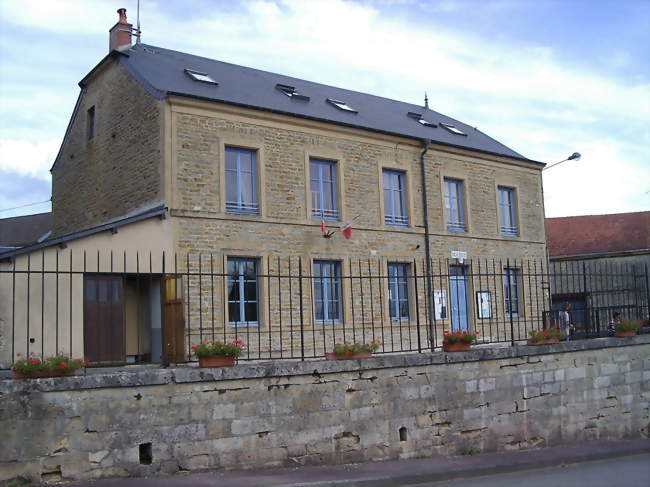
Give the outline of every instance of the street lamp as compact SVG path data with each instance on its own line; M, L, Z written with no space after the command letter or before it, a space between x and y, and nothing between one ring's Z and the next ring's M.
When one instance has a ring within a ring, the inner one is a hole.
M543 168L542 170L546 170L558 165L564 162L572 160L578 160L581 158L581 154L577 152L575 152L567 158L561 161L552 164Z

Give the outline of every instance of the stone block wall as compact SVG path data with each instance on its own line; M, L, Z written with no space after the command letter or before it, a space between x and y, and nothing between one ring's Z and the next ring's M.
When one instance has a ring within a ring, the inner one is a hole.
M162 202L162 103L151 96L117 63L110 61L91 76L81 94L79 105L52 172L53 237L89 228L152 206ZM95 112L95 136L88 140L88 111L92 106Z
M142 476L211 468L226 469L340 463L461 454L473 449L476 453L534 448L591 440L649 437L650 413L650 337L640 336L629 340L603 339L538 347L477 348L469 352L382 356L359 361L270 362L219 369L178 368L172 369L137 369L105 372L95 371L73 378L0 381L0 426L5 434L0 445L0 481L22 476L45 481L99 478L109 476Z

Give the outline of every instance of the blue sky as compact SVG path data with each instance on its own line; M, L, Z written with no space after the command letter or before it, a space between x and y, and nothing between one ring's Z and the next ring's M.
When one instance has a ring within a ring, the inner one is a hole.
M650 210L650 0L545 0L397 0L353 1L347 0L185 1L141 0L142 42L414 103L422 103L424 90L428 91L431 108L477 127L527 157L553 164L577 150L583 159L567 162L544 173L546 216L560 216ZM77 83L108 51L108 30L117 20L116 8L126 7L131 22L135 23L136 0L0 1L0 208L0 218L49 210L48 203L7 211L1 211L50 198L49 172L79 91Z

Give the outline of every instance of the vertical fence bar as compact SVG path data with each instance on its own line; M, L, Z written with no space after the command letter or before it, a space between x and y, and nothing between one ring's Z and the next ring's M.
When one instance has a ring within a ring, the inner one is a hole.
M272 331L271 308L271 270L270 263L271 259L270 255L267 259L267 316L268 324L267 322L268 332L268 353L269 359L272 358ZM258 326L258 336L261 335L261 326ZM261 348L259 353L261 357ZM278 294L280 291L278 288Z
M283 337L282 326L282 291L281 268L281 260L278 255L277 262L277 273L278 303L279 311L278 309L279 338L280 348L279 346L280 354L280 358L282 359L284 355L283 351L284 351Z
M507 272L506 272L508 291L508 309L510 325L511 337L511 346L515 346L514 333L514 322L512 312L512 303L513 299L512 295L511 276L511 270L510 266L509 259L507 259L506 266Z
M293 315L294 312L293 307L293 296L292 281L293 277L292 275L291 256L289 256L288 261L289 290L289 309L290 331L290 336L291 350L290 357L293 358L294 356L294 338Z
M15 333L15 323L16 301L16 257L15 254L12 258L12 316L12 333L11 356L11 360L12 366L15 361L16 356L15 345L16 340Z
M45 279L44 281L45 273L45 252L43 249L41 252L42 257L41 262L41 357L45 359L44 347L45 349L44 317L44 299Z
M362 329L365 335L365 311L363 281L361 266L361 261L362 260L358 259L359 284L360 286L361 310L361 321ZM353 333L354 343L356 343L356 330L353 329Z
M303 280L302 265L302 256L299 256L299 284L300 306L300 321L301 343L301 361L305 361L304 338L304 311L303 298L304 300L303 291L303 285L302 278Z
M190 314L191 302L190 279L190 261L189 250L186 254L186 271L187 293L187 324L186 328L187 330L186 334L187 348L187 356L190 357L191 355L191 321Z
M199 318L199 339L202 344L203 342L203 324L202 317L203 313L202 302L202 280L203 282L202 275L202 254L200 251L198 254L198 284L199 304L198 308Z
M210 255L210 285L211 307L211 341L215 341L215 317L214 294L214 270L213 253L211 250Z
M413 283L415 302L415 312L417 335L418 353L422 353L421 334L420 312L419 303L419 291L417 279L418 279L416 260L414 257L413 262Z
M350 287L351 305L352 323L353 337L356 326L355 300L354 293L354 285L353 272L352 261L351 257L348 261L349 267L349 279ZM342 328L343 339L344 344L346 341L345 324Z
M31 342L30 333L30 303L31 301L30 294L31 262L31 253L29 253L27 261L27 300L26 304L27 308L26 317L26 327L27 349L27 357L31 356L30 355L30 346Z
M370 261L370 259L367 260L368 274L368 278L370 290L370 303L371 323L372 341L376 340L375 339L375 332L374 327L375 329L374 318L374 302L373 283L373 279ZM362 338L363 343L366 343L365 330L365 326L363 329L363 340Z

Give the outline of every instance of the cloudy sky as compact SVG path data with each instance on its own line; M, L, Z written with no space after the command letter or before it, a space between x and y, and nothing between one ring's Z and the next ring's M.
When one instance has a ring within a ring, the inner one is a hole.
M418 104L427 90L431 108L477 127L527 157L551 164L578 150L582 160L566 162L543 173L547 217L650 210L650 0L259 0L255 1L215 0L141 0L141 24L145 43ZM50 198L50 170L79 92L77 84L108 51L108 29L117 21L116 8L127 7L129 18L135 24L136 0L1 0L0 5L0 218L49 210L49 202L12 210L8 209Z

